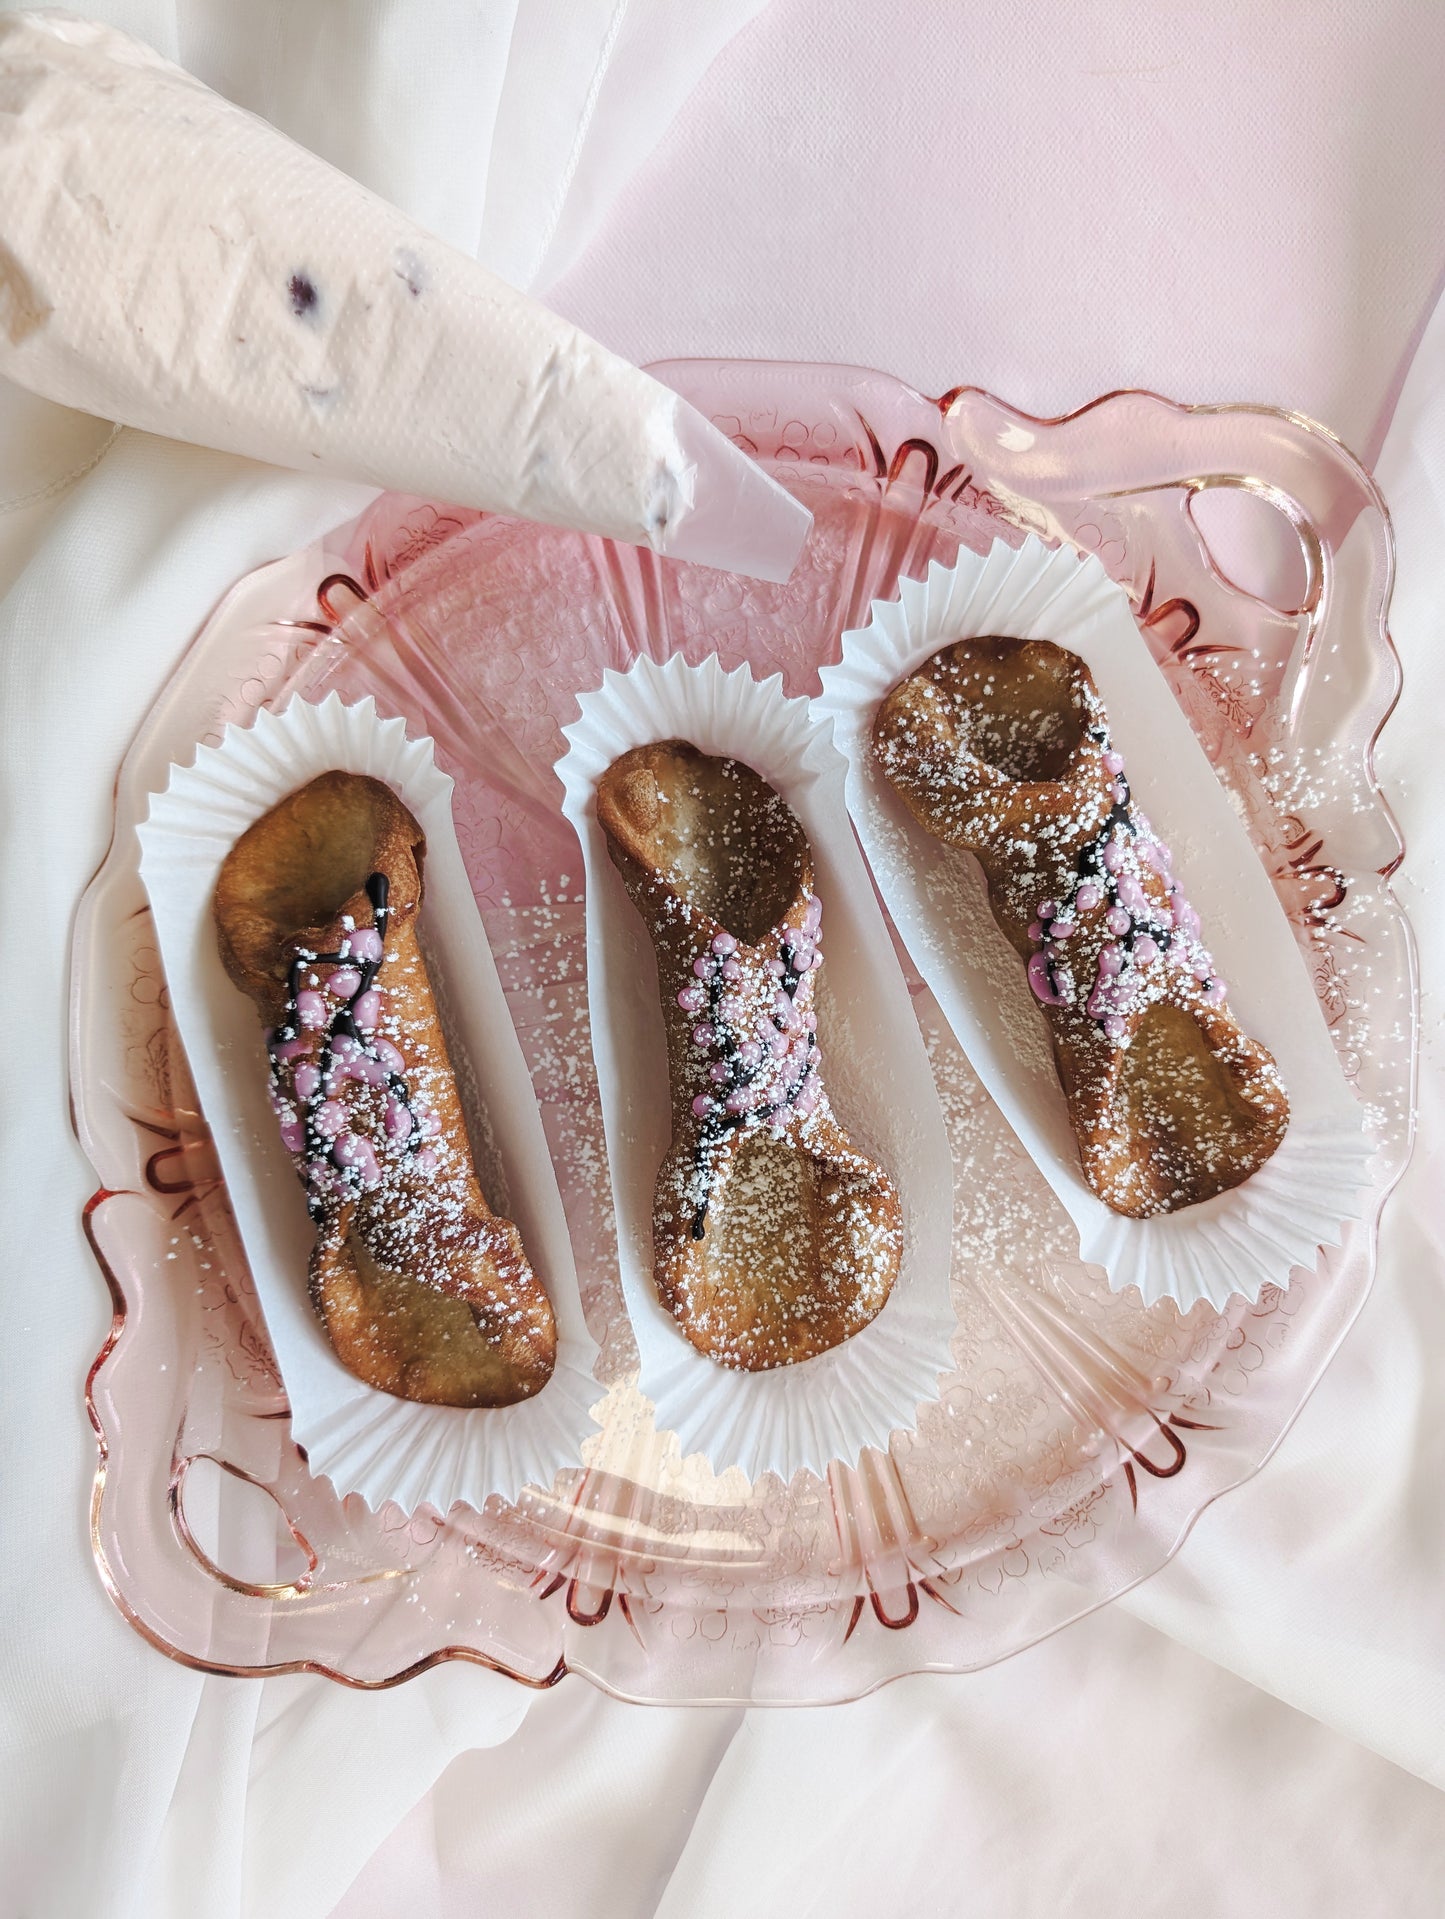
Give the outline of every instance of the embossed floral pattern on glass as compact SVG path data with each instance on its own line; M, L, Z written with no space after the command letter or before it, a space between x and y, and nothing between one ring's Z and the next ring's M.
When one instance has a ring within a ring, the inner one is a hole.
M1165 1562L1201 1508L1268 1458L1362 1303L1372 1273L1378 1209L1409 1152L1415 1045L1413 949L1388 882L1403 850L1370 771L1371 746L1398 689L1384 618L1392 563L1386 516L1368 478L1323 430L1258 408L1182 409L1152 395L1121 393L1056 423L1031 420L972 388L935 401L863 369L695 363L661 372L810 504L816 532L794 580L769 587L550 530L387 496L325 546L242 581L188 654L121 769L114 847L82 904L75 949L72 1075L79 1132L100 1180L84 1223L115 1300L115 1323L88 1385L101 1450L92 1531L101 1572L126 1616L172 1657L231 1672L316 1668L354 1685L389 1685L443 1658L474 1659L541 1686L572 1670L639 1700L823 1701L853 1697L900 1673L987 1665L1117 1594ZM1379 1147L1371 1217L1290 1286L1224 1313L1143 1307L1079 1263L1065 1218L973 1076L924 989L910 981L949 1123L957 1173L952 1283L961 1309L953 1375L913 1432L853 1470L754 1484L682 1457L634 1386L634 1345L622 1306L587 1021L580 863L551 768L577 692L642 652L744 660L809 695L839 639L904 574L1030 531L1095 552L1130 595L1157 660L1245 817L1307 956L1327 1023ZM337 690L407 716L455 779L457 832L533 1075L564 1190L599 1366L603 1427L577 1470L512 1505L406 1517L336 1496L289 1440L286 1401L170 1015L138 869L134 826L171 760L266 703ZM1217 486L1246 490L1284 513L1298 538L1304 585L1298 608L1275 608L1229 584L1205 546L1195 508Z

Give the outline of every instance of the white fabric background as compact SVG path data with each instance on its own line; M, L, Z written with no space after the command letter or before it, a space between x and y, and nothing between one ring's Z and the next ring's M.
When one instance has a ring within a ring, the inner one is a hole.
M9 1238L0 1403L0 1914L446 1914L890 1914L919 1906L1013 1919L1036 1915L1435 1915L1445 1903L1445 1377L1445 1078L1440 995L1428 970L1420 1148L1386 1219L1380 1274L1360 1323L1269 1470L1206 1514L1175 1564L1122 1603L984 1676L901 1683L854 1707L787 1714L630 1710L570 1682L540 1698L472 1669L446 1669L376 1698L309 1681L206 1681L156 1657L109 1610L90 1566L83 1516L93 1457L78 1387L106 1324L105 1296L76 1225L88 1174L67 1128L62 1041L69 915L107 840L112 770L171 663L229 581L355 509L357 494L124 433L82 479L110 430L0 390L0 592L0 781L0 960L12 1007L34 1008L33 1031L13 1034L0 1157ZM1011 0L989 12L925 0L776 0L724 43L753 8L627 0L374 0L138 0L100 8L523 282L633 358L696 352L872 361L934 390L968 379L1044 411L1132 382L1195 400L1249 397L1310 411L1374 457L1396 518L1401 560L1393 624L1411 690L1379 753L1411 850L1401 884L1427 953L1444 934L1438 618L1445 533L1445 313L1427 332L1384 434L1445 261L1445 12L1396 0L1157 7L1146 0Z

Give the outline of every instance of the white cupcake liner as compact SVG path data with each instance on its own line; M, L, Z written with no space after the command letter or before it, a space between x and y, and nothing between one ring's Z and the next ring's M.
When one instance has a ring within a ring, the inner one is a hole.
M695 668L678 656L661 665L645 658L580 700L581 717L563 732L570 745L557 767L586 868L589 1015L616 1210L622 1285L639 1352L641 1389L654 1404L658 1426L676 1432L684 1453L704 1453L717 1471L736 1464L753 1480L770 1471L786 1481L803 1468L822 1476L832 1459L854 1464L864 1447L886 1448L890 1432L909 1429L952 1367L949 1342L957 1326L950 1291L952 1164L946 1130L904 978L847 819L843 764L803 701L784 698L779 676L759 684L745 667L725 673L714 657ZM857 1145L878 1159L897 1184L905 1222L905 1249L892 1296L876 1321L836 1349L795 1366L755 1374L725 1368L695 1351L658 1297L652 1273L652 1211L655 1180L672 1132L664 1031L651 939L610 859L594 810L597 780L619 755L636 745L683 737L705 752L741 758L775 787L796 812L811 843L826 940L818 1003L830 1101Z
M844 634L840 663L824 670L818 708L847 760L848 806L891 917L975 1070L1078 1227L1082 1258L1105 1269L1113 1289L1137 1288L1147 1304L1169 1296L1186 1309L1202 1298L1220 1309L1233 1294L1255 1301L1266 1282L1286 1286L1293 1267L1314 1266L1319 1248L1340 1242L1346 1222L1360 1217L1370 1155L1361 1109L1347 1088L1297 944L1255 848L1138 631L1126 596L1096 560L1028 538L1019 550L997 541L986 558L965 552L953 568L932 564L925 580L903 580L897 601L875 602L869 626ZM869 735L880 701L897 682L951 641L986 634L1052 639L1086 660L1107 706L1114 741L1127 760L1131 787L1154 827L1170 844L1241 1025L1274 1054L1292 1105L1285 1140L1267 1164L1243 1185L1178 1213L1146 1220L1125 1219L1104 1206L1086 1185L1044 1027L1016 955L992 919L981 869L973 858L944 846L920 827L876 768Z
M140 828L142 878L149 895L176 1022L219 1159L291 1408L291 1432L315 1472L371 1506L480 1506L493 1494L513 1500L524 1486L550 1487L559 1471L578 1465L601 1391L591 1375L597 1351L585 1325L565 1216L530 1078L460 854L451 815L452 781L437 769L429 739L409 740L402 719L381 720L370 698L348 706L334 693L318 706L295 700L281 715L262 710L251 728L228 727L219 747L200 747L192 767L175 767ZM303 1193L268 1102L265 1052L256 1009L224 974L210 910L221 863L242 832L275 804L319 773L337 767L388 782L415 815L426 833L426 900L420 928L447 1017L463 1089L472 1078L506 1191L487 1195L513 1218L553 1304L559 1338L555 1374L537 1398L505 1409L472 1410L422 1405L379 1392L354 1377L338 1360L307 1298L307 1262L315 1236Z

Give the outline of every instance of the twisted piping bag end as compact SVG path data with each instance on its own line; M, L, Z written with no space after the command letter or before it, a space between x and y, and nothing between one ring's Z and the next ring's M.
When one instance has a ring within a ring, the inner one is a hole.
M673 419L676 451L659 465L655 480L648 545L667 558L781 583L790 577L812 526L812 514L688 403L678 398Z

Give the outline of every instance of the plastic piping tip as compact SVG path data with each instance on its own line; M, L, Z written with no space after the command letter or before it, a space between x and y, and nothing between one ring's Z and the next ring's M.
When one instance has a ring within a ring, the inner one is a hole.
M655 542L656 550L669 559L707 566L775 583L785 582L793 571L812 526L812 513L691 406L679 399L675 424L678 442L689 468L672 518Z

